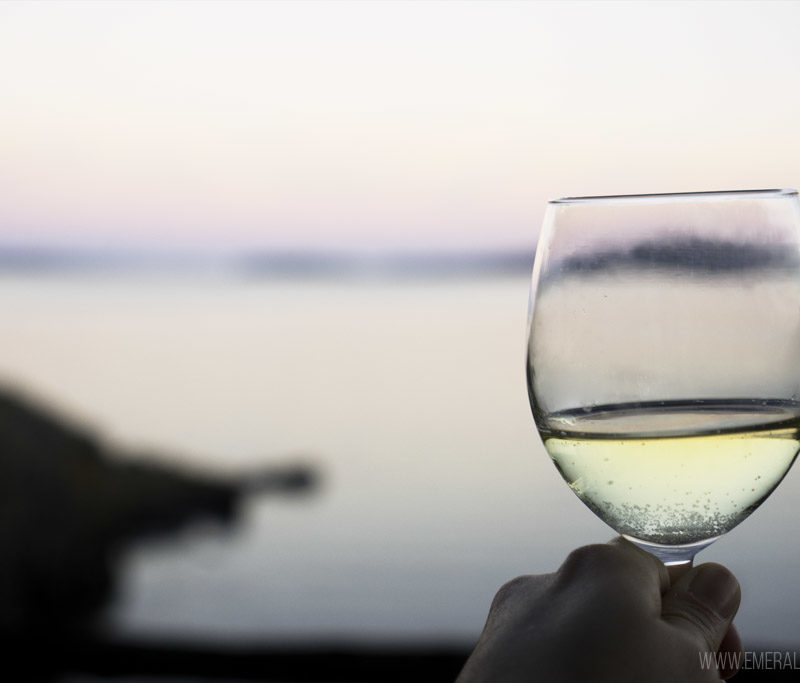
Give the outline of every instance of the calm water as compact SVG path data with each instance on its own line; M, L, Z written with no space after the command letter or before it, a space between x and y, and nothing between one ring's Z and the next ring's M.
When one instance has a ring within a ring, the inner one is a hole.
M516 574L553 571L573 546L609 539L614 533L592 516L561 481L538 440L527 405L523 366L528 277L402 281L377 278L249 281L210 277L113 277L96 275L0 277L0 378L21 385L89 425L113 443L130 450L146 449L181 466L222 473L242 472L255 465L300 457L320 467L324 483L317 494L302 499L250 498L234 533L195 528L172 540L138 545L127 554L119 600L111 611L111 628L134 635L187 635L236 641L284 638L316 638L472 640L481 629L493 592ZM800 479L796 470L752 518L701 556L730 566L743 583L744 603L737 621L746 643L800 645L800 595L792 583L800 564L800 549L793 543Z

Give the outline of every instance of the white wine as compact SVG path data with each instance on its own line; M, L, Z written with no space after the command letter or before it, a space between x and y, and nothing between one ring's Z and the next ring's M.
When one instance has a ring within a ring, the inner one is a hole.
M639 540L666 545L693 544L726 533L753 512L781 481L800 450L800 406L794 402L735 400L630 404L564 411L549 416L539 428L547 450L570 488L602 519L619 532Z

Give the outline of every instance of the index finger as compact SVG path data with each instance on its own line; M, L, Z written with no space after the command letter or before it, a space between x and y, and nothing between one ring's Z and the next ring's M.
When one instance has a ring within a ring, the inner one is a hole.
M660 560L620 536L607 543L580 547L570 553L555 575L555 587L568 587L572 590L579 590L587 600L600 595L611 597L618 606L623 603L644 606L647 612L653 615L661 615L661 596L670 586L668 570Z
M614 545L628 552L631 556L631 562L636 557L636 561L643 564L642 571L647 571L656 572L659 590L660 594L664 592L670 587L672 576L671 569L654 555L648 552L621 536L617 536L609 542L609 545ZM683 572L675 576L680 576Z

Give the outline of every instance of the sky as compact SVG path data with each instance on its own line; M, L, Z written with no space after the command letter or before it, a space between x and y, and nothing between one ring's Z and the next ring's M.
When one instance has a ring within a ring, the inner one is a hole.
M379 1L209 1L20 2L0 1L0 244L129 248L251 249L477 250L533 247L548 199L563 196L800 186L799 2L627 2Z

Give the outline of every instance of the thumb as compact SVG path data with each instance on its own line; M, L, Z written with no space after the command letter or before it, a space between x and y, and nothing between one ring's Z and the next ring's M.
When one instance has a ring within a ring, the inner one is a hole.
M740 604L741 594L739 583L733 574L723 566L713 563L707 563L692 569L681 577L662 597L662 618L697 641L698 645L706 648L713 653L718 651Z

